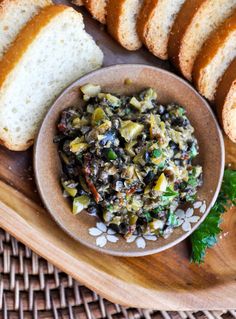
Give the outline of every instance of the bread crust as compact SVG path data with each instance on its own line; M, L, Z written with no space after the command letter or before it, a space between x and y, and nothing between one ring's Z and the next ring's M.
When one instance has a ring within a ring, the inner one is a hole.
M1 18L2 14L4 14L9 5L9 3L21 3L21 0L0 0L0 16ZM48 6L53 4L54 3L50 0L46 0L42 1L45 2L45 6L48 5ZM37 0L36 0L31 0L31 4L33 1L37 6L38 2Z
M26 50L30 45L36 36L47 23L57 15L65 10L69 10L69 7L62 5L52 5L44 8L40 11L40 14L36 15L20 32L15 40L11 46L5 54L0 62L0 70L1 68L0 77L0 89L3 84L11 70L16 66Z
M187 0L182 6L176 18L173 26L171 30L169 39L168 44L168 55L170 59L177 69L181 72L180 60L181 56L180 57L181 46L183 42L185 36L189 29L189 27L199 9L200 9L202 5L204 5L207 0Z
M0 62L0 66L1 70L0 75L0 90L8 76L17 64L25 52L37 35L41 30L52 19L60 13L66 10L73 10L67 6L61 5L51 5L42 9L38 15L34 16L20 32L15 40L11 46L5 54ZM30 147L34 142L31 140L27 141L27 143L23 145L15 145L10 143L6 141L0 140L1 144L6 146L8 149L18 151L23 151Z
M230 138L233 142L236 142L236 136L232 136L231 132L229 131L227 126L226 124L227 120L227 116L230 116L229 111L227 108L227 105L229 101L230 97L230 92L234 89L236 88L236 59L234 59L227 69L222 78L217 89L215 100L214 104L215 104L217 114L220 122L224 129L226 133ZM236 128L236 124L235 122L235 126Z
M107 6L107 25L109 33L123 46L128 50L132 51L134 50L138 50L142 45L141 41L135 45L132 45L134 46L124 44L120 30L121 24L122 23L121 19L125 11L125 8L126 0L109 0Z
M145 0L145 1L139 15L138 20L137 27L137 31L142 42L147 46L149 46L149 43L147 38L147 34L149 27L149 23L153 16L155 12L155 9L158 3L158 0Z
M222 23L218 29L213 32L204 44L195 61L193 68L193 81L196 88L201 92L201 87L200 83L201 78L201 74L203 70L210 62L216 54L217 53L219 49L232 32L236 30L236 10L233 14Z
M106 0L84 0L84 4L86 8L96 20L103 24L106 24ZM105 11L104 8L104 4L105 6ZM99 6L99 10L98 8Z

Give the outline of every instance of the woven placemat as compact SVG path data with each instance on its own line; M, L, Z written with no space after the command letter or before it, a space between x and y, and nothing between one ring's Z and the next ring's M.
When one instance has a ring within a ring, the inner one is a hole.
M132 308L126 308L108 301L74 280L68 275L62 272L49 263L44 259L40 257L7 233L0 229L0 310L1 308L0 318L7 319L15 319L42 318L46 319L55 318L77 318L82 319L113 318L122 319L120 318L147 319L157 318L172 319L185 319L206 318L210 319L231 318L236 318L236 311L226 311L218 312L214 311L184 312L169 312L154 310L147 310Z

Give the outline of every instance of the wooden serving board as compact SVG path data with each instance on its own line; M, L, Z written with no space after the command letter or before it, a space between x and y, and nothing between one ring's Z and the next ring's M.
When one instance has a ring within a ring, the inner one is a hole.
M43 208L35 187L32 171L32 150L22 153L14 153L0 147L0 226L33 250L82 283L111 301L129 306L167 310L191 310L206 309L214 310L235 308L236 300L236 209L232 210L225 214L224 219L222 236L217 246L209 251L204 265L199 266L188 263L190 250L188 240L160 254L145 257L133 258L119 258L101 254L83 246L66 235L55 223ZM101 26L90 18L86 16L86 28L95 37L105 54L105 65L120 63L144 63L169 68L168 64L160 61L143 49L135 53L128 52L117 45L106 33ZM227 162L236 168L236 147L226 139ZM214 157L211 164L214 165Z

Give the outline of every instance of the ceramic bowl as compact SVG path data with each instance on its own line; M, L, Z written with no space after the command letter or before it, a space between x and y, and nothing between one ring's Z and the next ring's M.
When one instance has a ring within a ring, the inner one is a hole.
M141 256L160 252L177 244L186 238L202 223L216 199L221 185L224 167L224 145L222 135L214 115L206 101L186 82L172 73L154 67L143 65L118 65L101 69L82 77L63 92L51 107L43 122L36 141L34 153L34 167L37 184L41 197L46 207L59 226L72 237L88 247L110 254L120 256ZM179 211L178 216L180 225L169 238L165 239L152 236L133 236L128 244L123 237L107 229L102 222L85 211L75 216L71 212L71 203L63 196L60 182L61 166L56 145L52 142L56 132L56 126L63 109L83 103L81 94L80 87L87 83L99 84L103 91L126 94L138 92L148 87L154 88L158 93L158 98L161 103L168 103L175 102L187 109L187 115L195 129L195 135L199 141L200 153L197 159L197 163L203 166L204 185L198 190L198 198L195 203L191 204ZM126 84L126 79L130 79L131 84Z

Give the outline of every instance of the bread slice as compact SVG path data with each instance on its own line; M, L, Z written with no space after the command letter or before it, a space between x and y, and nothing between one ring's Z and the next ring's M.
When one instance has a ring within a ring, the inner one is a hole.
M0 61L0 137L1 143L12 150L21 151L26 149L32 144L41 122L48 108L59 93L72 82L84 74L101 66L103 59L103 54L90 36L85 32L82 15L70 7L61 5L52 5L41 10L22 30L18 35L15 41Z
M214 31L204 44L196 59L193 69L193 77L194 83L199 92L209 100L213 101L218 84L222 76L229 65L236 56L236 10L233 15L226 20L215 32Z
M137 23L137 18L141 9L144 0L109 0L107 6L107 26L110 33L122 46L131 51L139 49L142 45L141 41L139 38L136 27Z
M84 0L85 7L86 7L89 12L90 12L94 19L98 20L100 23L104 24L106 23L107 7L107 0Z
M167 50L167 46L171 28L172 28L174 22L177 14L179 11L185 0L145 0L144 4L140 13L137 26L139 36L141 40L154 55L162 59L166 60L168 57Z
M192 71L195 60L202 46L212 32L227 18L231 15L236 7L236 0L188 0L183 5L176 19L172 29L169 43L168 54L172 61L176 66L189 81L192 77Z
M38 13L40 9L53 3L49 0L2 0L0 3L0 59L4 53L16 37L19 31L34 15Z
M84 1L86 0L73 0L72 3L78 6L83 6L84 5Z
M231 140L236 143L236 60L235 58L226 71L221 80L217 89L215 103L217 110L218 116L226 133Z

